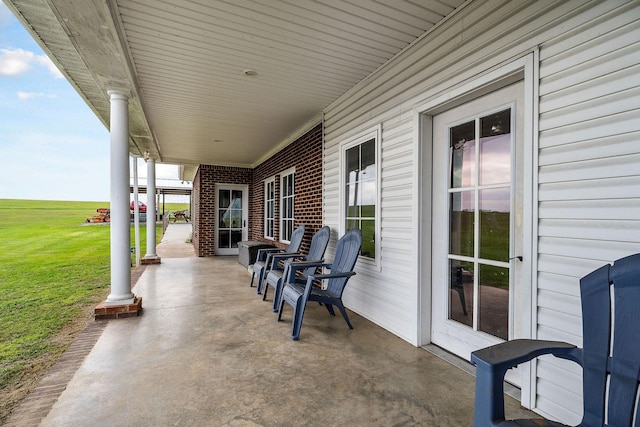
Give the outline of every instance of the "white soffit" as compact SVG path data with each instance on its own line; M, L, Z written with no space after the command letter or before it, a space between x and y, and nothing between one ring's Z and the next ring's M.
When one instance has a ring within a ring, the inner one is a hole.
M248 0L240 1L198 0L111 0L107 4L99 0L3 0L14 10L104 123L108 125L108 101L105 90L127 80L132 94L132 152L149 150L160 162L186 165L209 164L253 167L321 120L322 110L454 11L464 0L289 0Z

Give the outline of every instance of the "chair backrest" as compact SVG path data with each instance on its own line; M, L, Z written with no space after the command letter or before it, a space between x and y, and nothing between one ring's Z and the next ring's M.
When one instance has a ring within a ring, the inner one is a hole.
M318 261L323 260L325 252L329 242L330 238L330 229L328 226L324 226L317 231L312 238L309 250L305 260L314 261ZM311 267L303 270L303 276L306 277L309 275L314 274L316 267Z
M362 235L360 229L355 228L347 231L337 242L335 257L331 265L331 273L340 273L353 271L356 262L360 254L360 250L362 245ZM327 291L336 296L341 296L348 278L330 279L327 284Z
M580 283L582 303L583 323L583 345L582 352L584 409L583 426L604 426L606 410L608 421L606 425L615 426L631 426L634 418L640 373L640 253L616 261L613 266L605 265L581 279ZM636 414L635 426L640 425L640 414Z
M292 232L289 245L284 252L289 253L294 253L299 251L304 235L305 229L304 225L301 225Z

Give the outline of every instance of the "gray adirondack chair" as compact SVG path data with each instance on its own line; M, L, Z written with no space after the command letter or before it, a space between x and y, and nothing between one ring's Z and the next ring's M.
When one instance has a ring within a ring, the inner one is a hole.
M564 424L543 420L519 420L505 421L503 380L507 369L545 354L549 354L578 363L583 367L583 418L579 426L592 427L610 426L627 427L640 425L640 415L636 404L640 377L640 253L617 260L612 266L608 264L580 279L583 329L583 349L567 343L552 341L520 340L510 341L473 352L470 360L476 365L476 389L474 427L499 426L561 426Z
M276 254L272 256L272 265L266 277L266 284L263 290L263 300L266 300L269 286L274 287L273 307L272 311L277 313L283 285L283 279L287 274L291 264L298 264L299 262L316 263L322 263L324 260L324 256L330 237L330 227L324 226L317 231L312 238L308 254L307 255L285 254ZM306 277L316 272L316 267L311 266L303 270L301 275L291 279L299 282L303 279L306 283ZM284 267L280 268L280 261L284 261Z
M263 281L265 274L270 268L272 261L271 259L273 255L282 253L289 254L298 253L300 247L304 236L305 226L301 225L292 232L289 245L286 249L272 248L259 249L256 257L256 261L253 266L253 270L250 285L251 288L253 285L254 277L258 275L257 288L257 293L261 295Z
M349 328L353 329L352 325L342 302L342 295L349 278L356 274L353 270L361 250L362 236L360 229L350 229L337 243L335 256L332 264L322 263L303 263L298 268L322 267L330 270L330 274L312 274L308 276L304 285L295 281L296 268L291 263L287 281L283 289L278 315L278 321L281 320L283 309L285 302L293 307L292 331L291 336L292 340L298 340L302 324L306 304L310 301L316 301L324 305L331 315L335 316L333 306L335 305L340 311ZM314 286L316 280L326 282L326 288L322 289Z

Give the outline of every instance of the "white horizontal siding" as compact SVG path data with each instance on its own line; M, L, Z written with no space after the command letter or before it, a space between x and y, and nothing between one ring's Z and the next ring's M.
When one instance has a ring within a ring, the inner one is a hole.
M606 178L595 180L590 179L582 181L552 182L541 184L539 189L541 201L576 200L584 200L590 198L599 199L605 197L619 199L640 197L640 179L635 176L626 177Z
M571 283L571 288L576 295L579 295L579 290L576 284L577 278L582 277L585 273L596 269L603 265L602 261L598 260L592 260L581 258L568 258L564 256L558 256L539 253L538 258L539 272L538 287L543 286L542 279L545 274L551 274L567 278ZM560 286L561 282L556 283L558 277L552 279L555 286Z
M609 261L640 250L640 80L640 4L623 0L603 2L523 2L485 0L470 2L450 20L427 35L325 109L325 173L334 183L340 170L339 157L340 144L374 126L381 125L381 261L379 270L361 265L368 273L358 275L348 293L348 307L411 342L416 342L419 291L429 291L428 284L418 284L417 265L422 261L416 254L419 232L413 228L419 215L418 154L414 131L414 107L449 92L475 77L538 48L540 52L538 114L539 141L536 176L536 269L532 280L536 289L535 335L541 338L566 340L580 345L582 341L581 311L578 281L581 276ZM561 363L539 362L539 379L534 390L536 410L561 420L579 421L581 397L580 372ZM330 224L339 222L340 210L328 205L323 213ZM340 188L325 184L325 200L339 200ZM421 165L425 175L430 175L430 165Z
M640 7L631 3L594 17L588 23L541 45L540 51L539 190L538 288L537 333L539 338L566 339L580 346L582 333L579 299L579 278L604 263L640 251L640 85ZM542 412L569 422L579 422L581 413L581 389L569 380L571 375L549 364L538 363L537 406ZM576 394L577 400L566 395Z
M640 138L640 132L631 132L607 136L601 138L574 142L568 142L558 145L545 147L539 156L539 165L544 166L558 164L565 164L578 161L602 158L603 156L614 157L627 154L640 152L640 146L636 143ZM606 147L606 154L603 154L603 147Z
M589 239L595 241L612 241L637 244L639 236L637 234L631 233L637 225L636 221L614 220L603 220L599 221L591 220L561 219L542 219L539 224L539 234L549 237L576 239L584 238L584 230L589 229Z
M537 388L537 396L539 405L552 409L548 412L563 412L562 421L571 425L576 425L581 421L582 415L582 397L581 393L575 393L571 390L582 390L582 373L579 365L568 361L555 358L552 356L545 356L538 359L537 365L538 369L541 373ZM558 377L563 378L563 387L559 387L557 381Z

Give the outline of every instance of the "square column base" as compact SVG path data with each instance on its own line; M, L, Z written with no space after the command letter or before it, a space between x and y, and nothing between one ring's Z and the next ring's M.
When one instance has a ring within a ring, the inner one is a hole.
M143 257L140 261L142 265L146 265L159 264L161 263L161 258L157 256L153 256L155 257Z
M142 297L135 296L132 303L117 304L102 302L94 309L95 320L102 320L123 318L140 316L139 315L142 310Z

